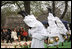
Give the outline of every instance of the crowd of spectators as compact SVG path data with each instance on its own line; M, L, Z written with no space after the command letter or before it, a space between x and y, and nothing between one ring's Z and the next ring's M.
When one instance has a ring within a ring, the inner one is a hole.
M3 41L5 40L7 44L10 40L11 44L13 42L20 41L18 42L23 41L25 40L26 42L28 39L28 32L26 31L25 30L23 27L20 27L18 26L14 28L4 27L1 28L1 42L5 42Z

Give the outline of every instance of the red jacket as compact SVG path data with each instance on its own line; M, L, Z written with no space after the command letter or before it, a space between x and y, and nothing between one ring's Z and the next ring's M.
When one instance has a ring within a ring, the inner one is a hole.
M28 33L24 31L22 35L25 36L29 35L28 34Z

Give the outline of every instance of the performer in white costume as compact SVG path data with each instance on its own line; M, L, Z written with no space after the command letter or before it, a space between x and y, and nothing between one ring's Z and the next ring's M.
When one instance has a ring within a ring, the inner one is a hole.
M60 31L60 33L61 35L65 35L66 36L68 31L65 27L61 20L57 17L54 18L57 20L55 20L57 24L57 26ZM62 39L61 42L64 42L65 39L64 38L60 38Z
M33 36L32 37L31 49L32 48L44 48L44 41L48 36L46 29L41 22L36 19L34 15L26 15L28 14L24 12L26 11L21 11L17 13L20 14L23 16L24 20L23 21L28 25L30 29L28 31L29 35Z
M45 28L42 23L35 18L34 15L28 15L27 17L26 15L23 21L30 27L31 27L33 28L29 29L28 33L31 35L32 35L32 39L31 48L44 48L44 41L47 37L48 36Z
M52 39L57 36L59 38L59 41L57 42L52 43L54 44L49 44L49 46L59 45L57 44L59 44L61 40L60 39L61 38L59 32L59 30L56 24L55 23L55 19L52 13L49 13L48 19L48 23L49 25L47 29L47 32L51 32L49 33L54 37L49 37L49 39Z
M54 36L58 36L59 37L59 41L57 42L52 43L54 44L49 44L50 46L57 45L61 42L65 41L64 40L63 36L61 35L66 35L67 30L64 25L58 17L54 17L52 13L51 14L51 9L47 9L49 10L48 22L49 26L47 29L48 33L49 31L51 35L52 33ZM54 37L49 37L49 39L53 38Z

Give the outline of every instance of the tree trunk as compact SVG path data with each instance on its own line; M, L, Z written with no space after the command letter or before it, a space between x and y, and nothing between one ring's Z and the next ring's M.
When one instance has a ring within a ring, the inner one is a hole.
M30 14L30 1L24 1L25 12L28 14Z
M53 6L52 11L53 15L55 16L55 1L52 1L52 8Z
M67 11L68 5L68 1L65 1L65 8L63 13L60 18L61 19L63 19Z

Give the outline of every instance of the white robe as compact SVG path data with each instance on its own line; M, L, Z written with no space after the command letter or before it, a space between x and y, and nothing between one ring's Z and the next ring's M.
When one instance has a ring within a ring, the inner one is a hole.
M66 31L67 33L68 31L65 27L61 20L57 17L55 17L57 25L60 31L61 31L60 34L62 34L66 35Z
M63 42L64 42L65 39L61 36L63 35L67 35L66 34L68 31L65 27L61 20L57 17L54 18L57 20L55 20L57 24L57 26L60 31L60 36L63 38L60 38L62 43Z
M49 46L51 46L58 45L61 41L62 36L60 35L60 31L55 23L55 19L56 20L52 13L49 13L48 19L48 23L49 25L47 29L47 32L51 32L50 33L52 37L50 37L48 38L50 39L56 36L60 37L59 38L59 41L57 42L52 43L54 44L49 44Z
M31 48L44 48L44 41L47 37L48 36L45 28L42 23L35 18L34 15L29 15L25 17L24 21L29 27L33 27L31 29L30 28L28 32L30 36L31 35L32 35L32 39Z
M44 48L44 40L40 40L35 38L32 39L31 48Z

